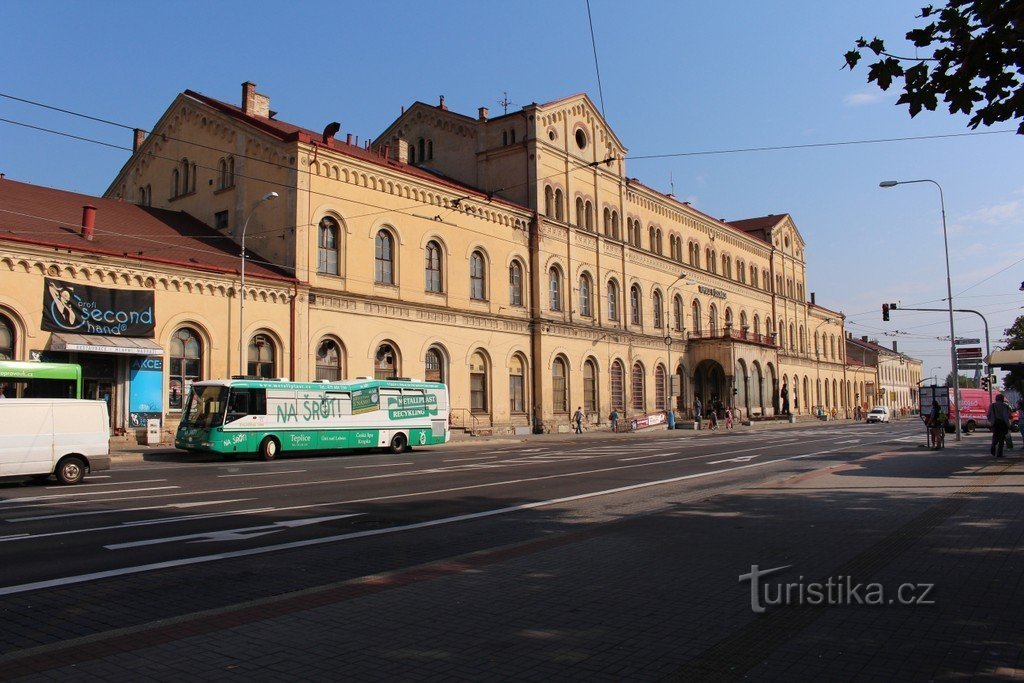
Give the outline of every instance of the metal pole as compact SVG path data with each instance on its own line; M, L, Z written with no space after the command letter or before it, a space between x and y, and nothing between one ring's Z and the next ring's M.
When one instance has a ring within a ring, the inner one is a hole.
M239 341L238 345L239 353L239 374L244 376L246 372L246 361L244 353L245 346L244 331L245 278L245 266L246 260L245 245L246 233L249 222L256 210L265 202L279 197L277 192L270 192L263 196L250 211L243 224L240 246L241 250L239 313Z

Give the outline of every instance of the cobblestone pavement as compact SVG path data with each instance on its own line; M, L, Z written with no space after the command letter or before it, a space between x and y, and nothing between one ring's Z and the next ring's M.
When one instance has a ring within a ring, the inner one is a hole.
M981 442L966 441L939 453L917 449L888 452L843 465L702 500L682 499L669 487L648 496L645 512L571 529L542 538L395 571L15 653L0 658L0 679L22 676L27 680L407 680L565 680L919 680L1024 678L1024 458L990 459ZM935 604L825 605L794 601L753 613L750 582L739 579L753 567L789 567L762 582L771 584L840 581L880 584L891 597L901 584L933 584L926 597Z

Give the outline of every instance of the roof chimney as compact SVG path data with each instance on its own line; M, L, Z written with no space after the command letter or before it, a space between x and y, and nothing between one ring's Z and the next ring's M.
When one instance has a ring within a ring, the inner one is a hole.
M441 95L439 99L439 108L447 112L448 108L445 103L445 99L444 95Z
M480 107L478 110L478 120L482 122L486 122L489 116L489 112L488 108L484 107Z
M82 229L81 234L86 240L91 241L94 239L94 235L95 217L97 209L95 206L87 205L83 205L82 222Z
M898 353L898 345L897 341L893 341L892 343L892 347L893 351Z
M134 130L133 149L133 153L138 151L144 141L146 136L144 130L137 128Z
M864 342L868 342L868 337L867 335L863 335L860 339Z
M248 115L255 116L269 117L270 113L270 97L256 93L256 84L246 80L242 85L243 92L242 103L242 112Z
M810 294L810 303L813 305L817 304L816 303L816 295L813 291Z

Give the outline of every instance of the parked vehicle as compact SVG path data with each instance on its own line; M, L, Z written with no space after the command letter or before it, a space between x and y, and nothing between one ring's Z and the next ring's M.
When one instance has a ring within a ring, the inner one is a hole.
M990 429L990 425L987 418L987 411L990 404L989 392L983 389L961 388L960 393L963 409L960 415L962 431L969 433L981 428ZM932 399L938 400L944 411L948 408L949 419L946 428L947 433L955 433L958 414L954 388L945 387L921 387L921 412L926 415L930 413L930 404ZM1019 413L1011 407L1011 432L1019 431ZM1000 392L992 391L992 400Z
M891 417L889 408L885 406L875 406L868 412L866 420L867 423L891 423Z
M0 399L0 477L29 476L42 481L54 475L61 484L77 484L91 471L110 469L108 417L105 401L72 399Z

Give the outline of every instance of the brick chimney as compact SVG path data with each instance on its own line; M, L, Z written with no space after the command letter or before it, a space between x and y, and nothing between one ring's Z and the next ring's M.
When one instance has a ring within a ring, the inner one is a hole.
M142 129L136 128L134 130L133 149L133 153L138 151L145 139L145 133Z
M867 335L863 335L861 338L863 342L868 342L868 337Z
M243 96L242 97L242 109L245 114L254 116L269 117L270 97L256 93L256 84L246 80L242 85Z
M813 305L817 304L816 303L816 296L815 292L811 292L810 295L810 303Z
M94 238L94 232L95 218L97 210L96 206L87 205L83 205L82 222L82 228L81 235L88 241L92 241Z
M392 159L400 162L407 163L409 160L409 142L403 137L398 137L392 140L390 147Z
M482 122L486 122L489 117L489 112L488 108L484 107L480 107L478 110L478 120Z

